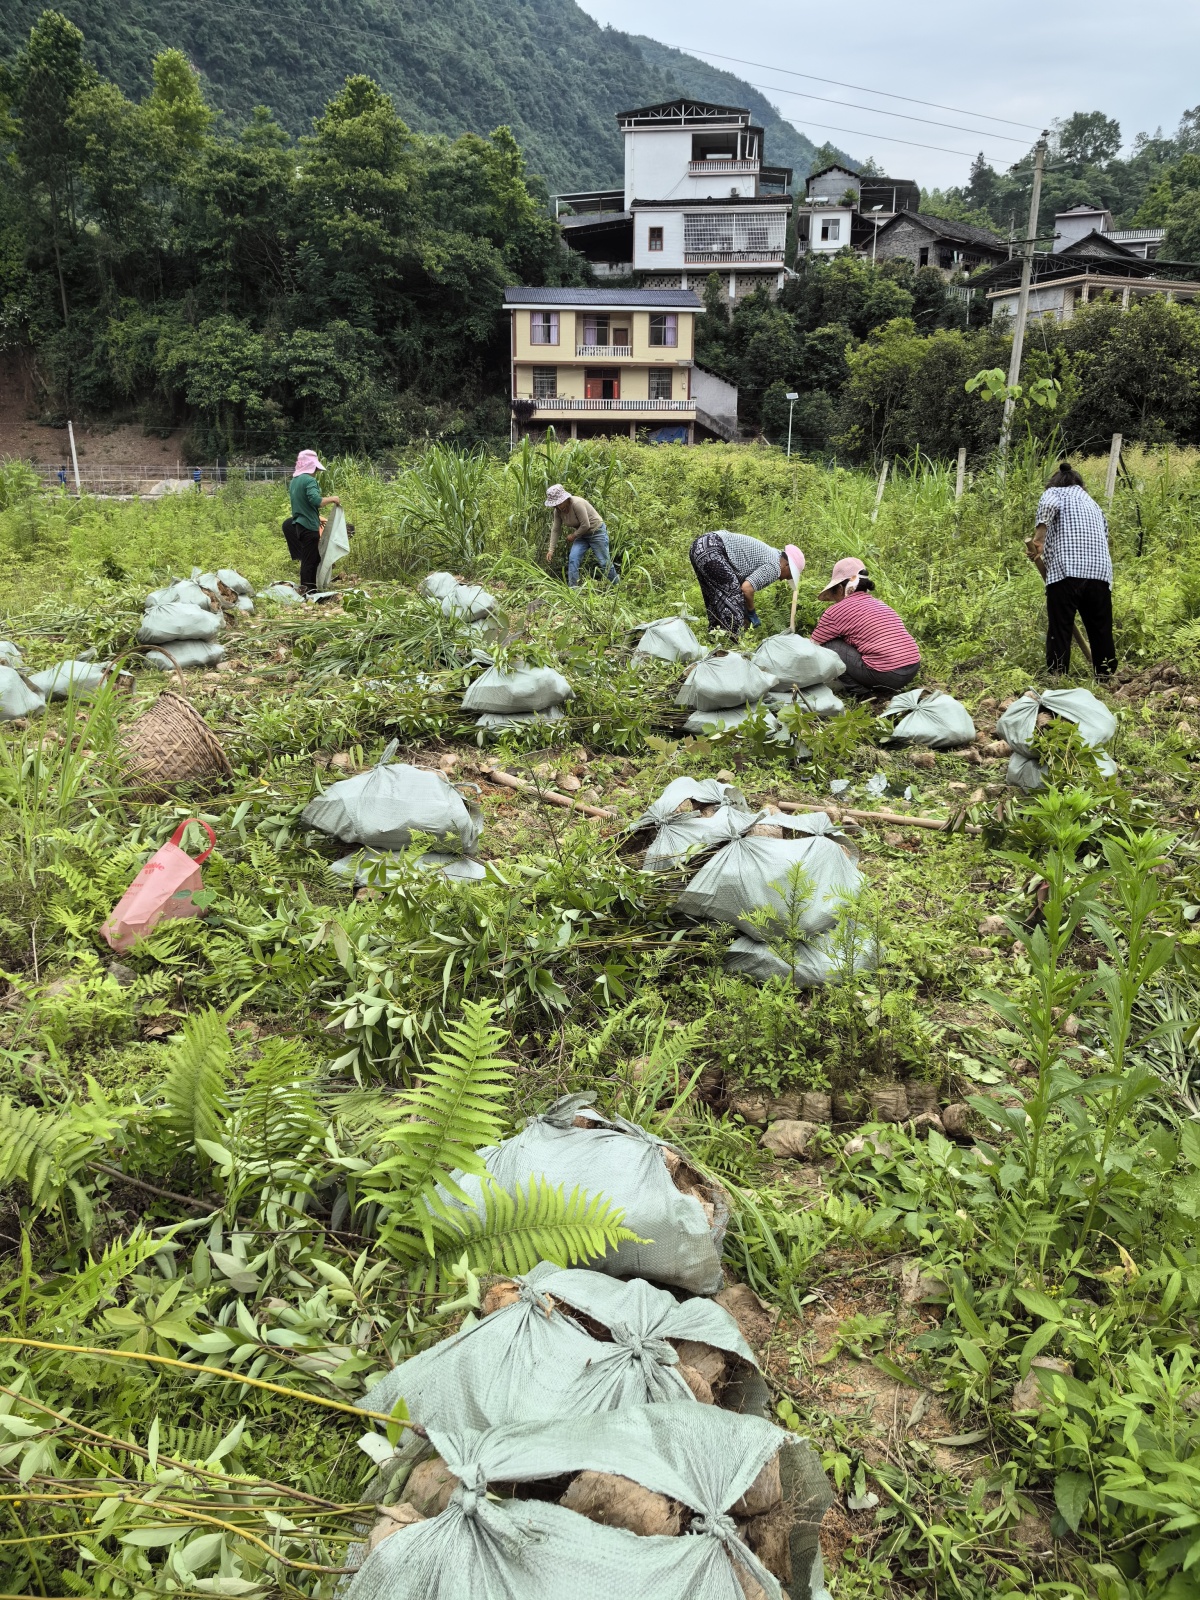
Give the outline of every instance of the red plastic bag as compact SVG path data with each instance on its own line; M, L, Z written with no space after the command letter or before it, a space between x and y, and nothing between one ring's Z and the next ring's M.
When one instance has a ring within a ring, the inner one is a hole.
M199 819L191 818L180 824L169 842L163 845L143 867L101 928L101 934L115 951L126 951L163 920L192 917L201 914L193 901L194 894L203 888L200 867L215 847L215 834L209 824ZM209 834L210 846L194 859L179 847L179 843L191 822L196 822Z

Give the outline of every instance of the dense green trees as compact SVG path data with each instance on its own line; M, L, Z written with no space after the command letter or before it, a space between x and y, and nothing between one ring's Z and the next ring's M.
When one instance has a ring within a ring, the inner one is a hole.
M154 63L150 93L134 102L87 64L81 33L61 16L45 12L2 82L7 111L0 130L12 180L0 193L0 285L3 343L31 347L47 412L105 412L124 406L163 427L190 416L205 452L279 453L315 430L326 449L376 450L401 441L430 422L470 436L504 429L508 347L501 305L505 283L580 281L584 268L562 245L509 130L451 141L412 133L372 79L352 76L297 143L261 109L237 134L218 123L183 55L167 50Z

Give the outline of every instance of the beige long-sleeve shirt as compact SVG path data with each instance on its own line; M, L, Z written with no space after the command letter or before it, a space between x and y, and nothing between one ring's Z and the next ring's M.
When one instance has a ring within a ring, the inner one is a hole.
M580 534L594 533L604 526L604 519L590 502L581 496L573 495L554 509L548 555L553 555L560 532L565 527L568 531L568 542Z

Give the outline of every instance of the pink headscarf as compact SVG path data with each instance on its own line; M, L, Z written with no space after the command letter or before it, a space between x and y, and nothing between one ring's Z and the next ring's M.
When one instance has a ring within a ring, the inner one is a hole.
M315 451L311 450L301 450L298 455L294 469L293 476L305 475L325 470Z

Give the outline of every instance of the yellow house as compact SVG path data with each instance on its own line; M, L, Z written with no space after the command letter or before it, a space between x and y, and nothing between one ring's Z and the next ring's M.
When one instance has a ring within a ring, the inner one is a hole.
M549 425L573 438L620 433L635 437L642 433L694 442L697 419L697 376L694 358L695 319L704 306L694 291L673 289L591 289L521 287L506 289L505 299L511 322L511 388L515 437L526 432L543 433Z

